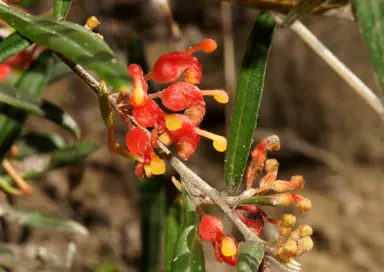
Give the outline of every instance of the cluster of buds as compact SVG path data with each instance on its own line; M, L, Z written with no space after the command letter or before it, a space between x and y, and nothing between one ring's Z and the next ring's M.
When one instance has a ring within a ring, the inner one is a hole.
M313 248L313 242L311 238L312 232L313 234L312 228L308 225L300 225L296 230L292 231L292 230L296 223L296 216L289 214L285 214L282 219L278 226L278 228L280 235L279 241L277 246L276 255L280 260L287 261L299 256ZM285 242L284 243L284 238L287 238Z
M139 163L136 168L136 175L143 178L144 172L148 176L155 174L163 174L165 170L165 165L158 156L154 153L153 149L158 147L157 140L168 146L175 143L177 152L181 159L187 160L193 155L200 141L201 136L211 139L216 150L223 153L226 149L227 142L224 137L202 130L199 126L204 117L206 110L206 105L204 101L204 96L213 96L219 103L228 103L228 94L222 90L201 90L195 85L200 83L202 72L201 63L191 54L201 49L208 53L215 50L217 46L215 40L207 39L183 52L174 52L163 55L156 62L151 72L145 76L140 66L132 63L127 69L133 83L132 91L128 94L120 93L117 99L117 109L121 112L120 116L126 121L131 129L127 134L126 142L129 152L135 155ZM148 94L148 80L153 80L162 83L171 83L167 88L152 94ZM142 128L151 129L150 136L142 129L132 129L134 125L131 119L123 118L127 115L132 116L137 125ZM159 99L164 107L171 112L166 112L160 108L154 99ZM175 83L183 73L184 80Z
M266 196L270 201L271 204L275 206L280 205L290 205L295 204L301 212L306 212L310 210L312 206L310 200L297 194L291 193L289 191L304 188L304 178L300 175L292 176L289 181L277 179L278 169L279 164L276 159L267 159L267 151L279 150L280 146L280 140L275 134L262 140L251 152L251 157L252 159L247 168L246 173L246 185L247 189L251 188L257 176L264 170L266 174L260 181L258 188L256 188L255 195L261 196L270 191L273 191L279 193Z
M199 233L202 239L212 243L214 251L215 260L221 262L225 262L233 266L237 266L238 255L239 249L239 245L233 236L225 234L223 231L223 224L219 218L212 216L207 215L203 215L199 227Z
M251 152L252 159L247 168L246 175L246 188L256 200L256 204L261 205L279 206L284 205L296 205L301 212L308 212L311 208L311 201L299 195L289 192L290 191L303 188L304 184L304 180L302 176L296 175L291 177L289 181L277 179L278 169L279 163L274 159L267 159L267 151L279 150L280 146L280 140L275 134L262 140ZM276 258L284 262L300 256L313 247L313 242L310 236L312 235L312 228L307 225L302 225L292 232L292 230L296 223L296 217L290 214L285 214L281 220L272 219L259 207L254 204L240 204L243 203L251 203L246 200L235 206L234 211L236 216L256 235L260 238L265 222L275 225L279 232L279 236L275 253ZM211 242L215 251L215 259L221 262L223 261L235 266L236 264L238 249L238 244L233 237L223 233L223 225L219 218L211 216L203 215L200 225L200 236L205 240ZM252 188L254 181L264 170L265 174L261 179L258 188ZM227 239L224 244L221 240L225 238ZM269 194L271 191L276 193Z

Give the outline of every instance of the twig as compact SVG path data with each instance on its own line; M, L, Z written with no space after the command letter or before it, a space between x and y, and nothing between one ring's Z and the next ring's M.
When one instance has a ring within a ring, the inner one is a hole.
M353 90L359 94L369 105L373 109L379 114L380 118L384 121L384 108L382 103L373 91L363 82L350 70L346 67L344 63L339 60L328 48L324 46L318 38L305 26L297 19L290 27L292 31L293 31L302 38L304 42L314 50L330 67L343 78L346 83L351 86ZM284 16L274 12L270 12L276 21L277 23L281 24L284 20Z

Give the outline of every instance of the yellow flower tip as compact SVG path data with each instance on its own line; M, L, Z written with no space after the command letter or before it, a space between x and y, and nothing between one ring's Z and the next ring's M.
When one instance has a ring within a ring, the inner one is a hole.
M285 214L282 219L281 224L282 227L291 228L296 224L296 217L294 215L290 214Z
M166 170L166 166L164 161L158 157L157 156L154 158L152 158L151 162L149 167L152 174L156 175L160 175L164 174Z
M94 16L92 16L88 18L86 22L86 26L91 30L95 29L96 27L100 25L100 21Z
M104 36L99 33L96 33L97 36L103 40L104 40Z
M137 106L141 105L144 101L146 97L143 91L139 90L140 91L136 91L133 95L133 99L136 105Z
M311 226L307 225L301 225L299 228L301 237L311 236L313 233L313 228L312 230Z
M232 239L230 238L224 237L222 240L222 245L221 250L222 254L226 257L230 257L235 255L237 253L237 249L236 245Z
M311 201L308 199L305 199L301 200L301 201L297 203L297 206L302 213L309 211L312 207Z
M182 126L182 121L176 116L178 115L166 115L165 119L166 121L166 128L170 131L174 131L180 129Z
M275 159L267 159L265 162L265 166L264 168L267 173L272 172L277 170L279 165L278 161Z
M227 146L227 142L226 138L225 138L221 136L217 136L213 141L213 145L215 149L219 152L224 152L226 150Z
M181 192L182 192L182 186L181 182L177 180L173 175L171 179L176 188Z
M214 99L218 102L222 104L224 104L228 103L229 99L229 98L228 94L224 91L218 91L217 94L214 95Z
M298 249L298 247L296 241L289 239L284 243L283 249L285 250L283 251L292 255L295 255L297 253Z
M313 241L310 236L307 236L299 240L298 244L300 249L301 253L303 253L312 249L314 245Z

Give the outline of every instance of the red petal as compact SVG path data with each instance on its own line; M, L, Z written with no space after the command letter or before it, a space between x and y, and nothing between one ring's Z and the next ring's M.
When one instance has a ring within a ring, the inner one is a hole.
M212 242L218 233L222 233L223 229L223 225L220 219L216 217L206 215L205 217L204 215L199 226L199 233L201 237L205 240Z
M161 92L161 97L163 105L169 109L173 111L181 111L196 105L205 105L203 98L203 95L199 88L189 83L183 82L178 82L171 85L167 88Z
M159 130L164 130L165 126L165 121L164 114L157 104L152 100L149 99L144 105L134 108L133 113L133 115L135 119L140 126L148 128L149 127L154 127L158 129Z
M151 73L150 72L149 78L162 83L166 83L176 81L185 70L186 72L186 77L188 77L187 81L193 84L197 84L200 82L202 70L200 62L193 56L184 52L173 52L164 55L159 58L156 62Z
M150 137L145 130L136 127L129 131L126 136L126 144L129 151L134 154L144 159L149 158L151 153L153 152L152 145L151 147L150 141Z

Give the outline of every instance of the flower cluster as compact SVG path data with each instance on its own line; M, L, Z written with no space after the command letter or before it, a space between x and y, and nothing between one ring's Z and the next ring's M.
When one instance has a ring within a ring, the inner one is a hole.
M211 242L214 249L215 259L220 262L225 262L233 266L236 266L238 257L239 245L233 236L225 234L223 231L223 225L220 219L214 216L204 215L201 220L199 227L199 233L202 238L203 239L209 242Z
M168 146L175 142L177 153L182 159L187 160L193 155L200 141L201 136L211 139L215 149L221 152L225 151L227 143L225 138L198 128L204 117L206 110L206 105L204 101L204 96L212 96L220 103L228 103L228 95L223 90L201 90L195 85L200 83L202 75L202 68L200 62L191 53L201 49L208 53L215 50L217 46L215 40L207 39L183 52L174 52L163 55L156 62L151 72L145 76L140 66L132 63L128 68L128 73L132 79L133 84L132 91L128 94L120 92L117 102L117 107L123 116L127 114L132 116L137 125L141 128L133 129L133 123L130 124L131 130L127 133L126 142L129 152L137 156L138 162L135 174L142 178L144 173L148 176L165 173L165 165L158 156L154 153L153 149L158 147L157 140ZM153 80L162 83L171 83L167 88L152 94L148 94L148 80ZM159 99L164 107L172 113L166 113L154 100ZM150 129L151 135L147 134L142 128ZM184 74L184 81L177 81L182 74Z
M301 255L313 247L313 242L310 236L312 235L312 228L307 225L302 225L292 232L292 230L296 223L296 217L290 214L285 214L281 220L271 219L267 215L263 210L255 205L268 205L272 206L291 205L295 204L301 212L306 212L310 210L312 206L310 200L299 195L291 193L288 191L303 188L304 184L304 178L298 175L294 176L288 181L277 179L278 167L279 165L276 159L267 159L267 151L279 150L280 146L280 140L275 134L262 140L251 152L252 159L247 168L246 173L246 189L253 192L253 196L242 203L247 203L253 198L254 204L246 204L238 203L234 210L237 217L256 235L260 238L265 222L272 224L276 226L280 234L275 252L276 258L284 261L288 261ZM215 252L215 259L221 262L223 261L236 266L239 245L235 239L231 236L223 233L223 225L219 218L211 216L204 215L201 220L199 231L202 238L207 241L212 242ZM251 188L257 176L265 170L265 175L261 179L258 188ZM223 244L222 239L225 238L229 241ZM277 193L267 195L271 190ZM230 255L223 254L230 251ZM232 248L231 252L228 248Z

